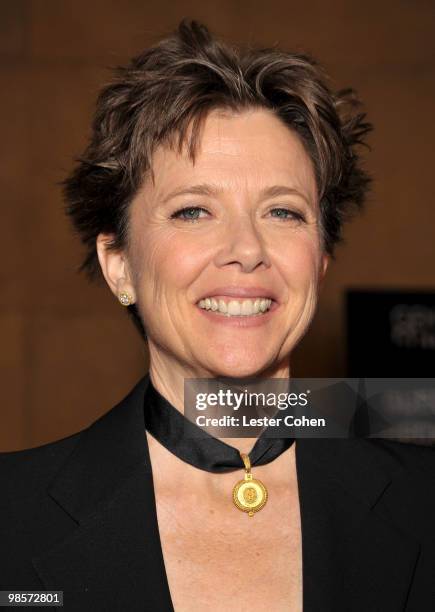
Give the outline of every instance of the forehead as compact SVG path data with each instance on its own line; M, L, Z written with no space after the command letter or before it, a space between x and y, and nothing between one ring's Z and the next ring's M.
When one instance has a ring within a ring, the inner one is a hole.
M189 157L186 145L184 145L181 152L167 146L158 147L153 156L152 164L154 181L148 181L143 187L153 192L158 197L178 186L186 186L193 181L213 182L223 190L240 189L257 190L278 182L303 190L309 201L316 202L316 185L313 164L298 135L290 129L268 109L250 109L236 114L217 110L209 113L202 127L194 161Z

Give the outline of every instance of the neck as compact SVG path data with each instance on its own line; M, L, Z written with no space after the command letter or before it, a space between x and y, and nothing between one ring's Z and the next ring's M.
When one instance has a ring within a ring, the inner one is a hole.
M150 350L150 363L149 372L151 381L156 390L173 406L184 415L184 380L187 378L215 378L223 374L208 371L204 368L191 366L187 364L182 364L168 356L164 358L159 351L154 351ZM250 374L248 378L271 378L288 379L290 376L290 365L287 359L286 361ZM244 453L249 453L253 447L257 438L233 438L221 437L215 434L214 435L227 444Z

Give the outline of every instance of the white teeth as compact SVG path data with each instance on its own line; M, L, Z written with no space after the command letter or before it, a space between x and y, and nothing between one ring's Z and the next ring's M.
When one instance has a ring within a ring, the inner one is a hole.
M222 299L217 300L213 298L206 298L201 300L200 300L198 304L200 308L219 312L228 316L243 316L260 315L267 311L271 307L272 300L268 298L261 298L238 300L232 299L227 302Z
M227 308L227 312L229 315L238 316L241 314L241 305L238 301L234 300L231 300L228 304Z
M267 310L268 306L266 301L265 300L261 300L260 305L260 309L263 313L264 312Z
M241 310L240 314L245 315L250 315L254 314L254 305L252 301L248 300L244 300L241 305L240 310Z
M224 300L220 299L218 303L218 311L223 313L227 313L227 306Z

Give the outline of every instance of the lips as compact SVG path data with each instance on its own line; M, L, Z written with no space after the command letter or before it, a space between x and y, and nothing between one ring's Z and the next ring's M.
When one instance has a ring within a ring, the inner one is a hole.
M214 297L224 297L224 296L242 299L243 298L270 298L276 302L278 302L278 297L275 291L264 287L254 286L249 287L235 286L223 286L219 287L216 287L206 291L198 298L198 302L202 299Z

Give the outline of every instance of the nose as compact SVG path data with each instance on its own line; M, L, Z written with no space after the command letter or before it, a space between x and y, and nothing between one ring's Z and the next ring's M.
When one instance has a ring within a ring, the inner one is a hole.
M248 273L253 271L260 266L269 267L270 263L263 237L262 237L250 216L247 214L235 218L233 217L224 228L224 234L220 239L221 247L215 259L215 264L219 267L231 264L240 266L241 270Z

